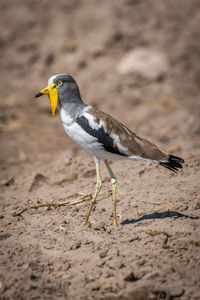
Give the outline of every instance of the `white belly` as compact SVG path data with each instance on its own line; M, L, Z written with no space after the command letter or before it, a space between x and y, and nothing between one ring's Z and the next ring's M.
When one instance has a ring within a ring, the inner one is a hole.
M103 145L98 142L97 138L90 135L81 128L81 126L74 122L72 118L68 115L65 113L63 109L62 108L60 114L61 116L61 120L65 131L69 137L81 147L83 148L90 153L95 156L96 151L103 150Z

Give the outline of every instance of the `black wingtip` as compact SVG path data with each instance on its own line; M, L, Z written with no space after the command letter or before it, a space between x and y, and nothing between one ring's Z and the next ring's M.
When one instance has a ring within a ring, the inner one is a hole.
M37 98L44 95L40 92L36 94L34 98Z
M162 160L159 164L164 167L176 173L179 171L180 170L177 170L182 168L182 163L183 165L184 161L182 158L172 155L169 155L168 160L169 161L162 162Z

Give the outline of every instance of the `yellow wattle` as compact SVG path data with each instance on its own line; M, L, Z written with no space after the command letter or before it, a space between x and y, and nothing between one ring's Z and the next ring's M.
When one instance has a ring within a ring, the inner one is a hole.
M58 92L56 88L51 88L50 90L49 88L49 92L48 94L51 107L52 112L52 116L55 116L55 111L57 106L58 98Z

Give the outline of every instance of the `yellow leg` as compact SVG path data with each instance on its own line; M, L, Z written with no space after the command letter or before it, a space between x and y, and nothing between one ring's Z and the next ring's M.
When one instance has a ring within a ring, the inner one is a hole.
M116 227L117 225L116 207L116 188L117 180L114 174L107 161L106 159L104 162L109 173L111 180L112 186L112 190L113 206L113 226Z
M95 160L96 168L97 180L96 189L94 194L92 198L91 204L90 205L89 210L84 221L82 225L86 225L88 222L89 217L95 202L100 191L102 186L102 181L100 171L100 161L96 159Z

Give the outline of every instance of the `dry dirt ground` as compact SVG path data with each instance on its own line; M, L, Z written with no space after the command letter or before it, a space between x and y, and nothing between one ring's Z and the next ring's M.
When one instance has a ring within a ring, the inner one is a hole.
M1 241L0 246L0 287L1 299L130 299L138 300L155 299L200 299L200 237L199 233L200 191L200 48L199 39L200 17L200 0L121 0L111 1L85 0L31 1L19 0L7 1L1 0L0 37L0 73L1 77L0 104L0 137L1 141L0 162ZM91 227L80 226L90 203L84 196L93 192L95 187L95 166L92 158L81 150L65 135L58 112L52 119L47 97L34 100L34 95L47 85L48 78L55 73L67 73L73 75L79 85L83 98L87 102L114 116L138 134L155 142L164 149L185 159L184 168L177 175L160 167L144 162L112 161L112 167L118 179L118 197L117 210L119 227L112 229L112 202L110 194L111 185L107 173L102 163L102 173L104 180L102 192L91 215ZM143 71L120 72L119 64L129 52L143 49L149 58L152 52L162 55L166 66L159 72L156 66ZM42 207L46 202L52 205Z

